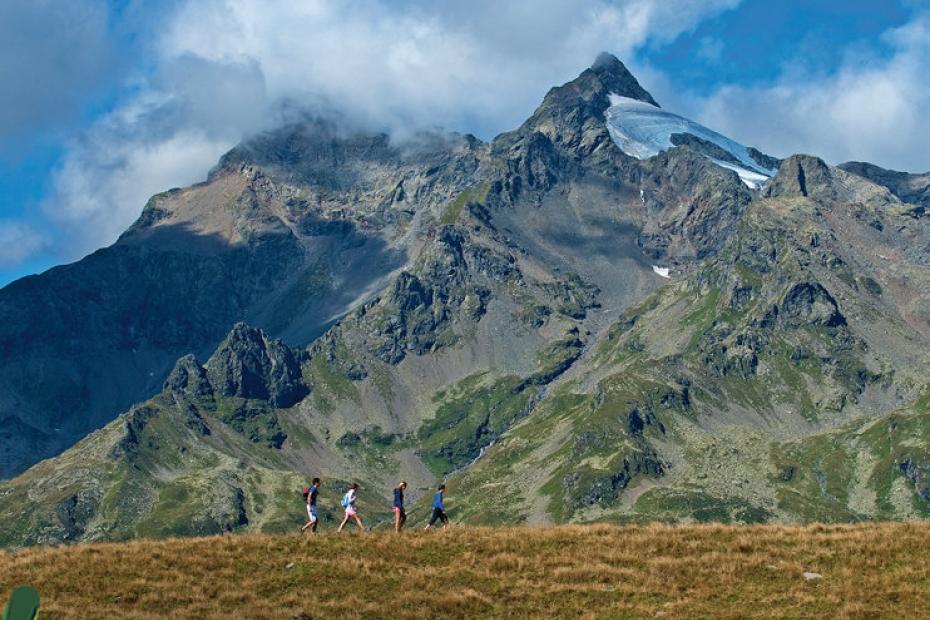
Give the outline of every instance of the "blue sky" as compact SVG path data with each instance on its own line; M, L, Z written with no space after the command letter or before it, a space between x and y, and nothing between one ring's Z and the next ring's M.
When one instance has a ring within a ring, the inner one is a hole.
M753 0L741 3L735 10L727 11L701 22L693 31L684 33L673 42L647 52L648 60L670 75L676 83L698 92L709 93L730 82L748 86L767 83L778 79L784 65L803 59L809 71L830 74L843 63L845 55L857 47L874 49L881 54L893 53L878 39L886 30L906 24L913 13L904 3L861 0L827 0L789 1Z
M296 105L340 111L347 122L400 134L435 124L489 138L522 122L549 87L575 77L603 49L623 59L662 105L773 154L813 152L832 162L860 159L911 172L930 170L926 117L930 109L930 13L916 0L741 0L540 0L524 3L481 0L447 2L367 0L173 0L165 2L73 0L69 2L14 0L0 5L0 80L4 114L0 118L0 284L80 257L111 242L137 217L148 195L201 180L219 155L246 135L280 124Z

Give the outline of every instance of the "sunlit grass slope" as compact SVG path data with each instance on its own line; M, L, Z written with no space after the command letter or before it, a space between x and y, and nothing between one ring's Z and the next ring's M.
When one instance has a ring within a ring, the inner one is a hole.
M43 598L42 618L221 618L437 618L441 617L720 618L764 617L769 618L926 617L930 608L930 525L918 523L827 526L570 526L547 528L459 528L446 531L365 534L325 532L314 537L293 535L250 535L86 545L0 553L0 595L5 596L18 584L36 585ZM820 578L805 578L805 573L820 573Z

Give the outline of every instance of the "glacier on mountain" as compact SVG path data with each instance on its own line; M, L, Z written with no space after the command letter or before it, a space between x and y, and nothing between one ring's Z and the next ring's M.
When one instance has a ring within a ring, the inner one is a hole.
M672 136L688 134L722 149L732 162L704 154L715 163L725 168L735 171L747 186L756 190L776 172L756 161L745 146L695 122L645 102L611 93L609 97L611 106L605 112L607 128L613 141L624 153L638 159L647 159L674 145Z

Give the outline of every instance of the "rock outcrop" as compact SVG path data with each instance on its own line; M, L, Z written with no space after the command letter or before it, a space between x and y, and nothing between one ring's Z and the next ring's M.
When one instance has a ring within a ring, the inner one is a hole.
M297 402L307 394L308 390L302 379L299 357L295 352L278 340L271 340L262 331L238 322L206 364L206 375L214 389L221 395L268 401L275 408L286 408Z
M829 166L822 159L809 155L793 155L781 161L777 174L769 183L765 191L766 195L774 197L783 196L798 196L827 201L835 199L837 194L834 184L835 180Z

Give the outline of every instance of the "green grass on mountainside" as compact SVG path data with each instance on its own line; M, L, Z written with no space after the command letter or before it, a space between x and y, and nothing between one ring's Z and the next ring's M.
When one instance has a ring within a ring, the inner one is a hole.
M522 381L517 376L504 376L484 384L482 375L475 375L465 379L458 384L451 394L436 395L441 401L434 417L424 422L418 432L421 454L424 461L436 475L442 475L466 465L479 455L480 450L509 428L524 412L535 389L522 387Z
M448 203L442 212L438 221L439 225L450 225L456 223L467 205L473 203L483 203L487 198L490 187L486 182L479 187L469 188L464 190Z
M848 425L845 429L809 437L797 442L779 445L774 449L773 460L779 470L776 479L779 506L806 521L853 521L869 518L930 517L927 501L930 496L930 420L926 393L910 407L872 421L862 421ZM868 517L857 512L856 508L867 512Z
M42 618L302 618L526 618L549 617L598 618L924 618L930 605L929 525L924 522L833 526L570 526L550 528L454 528L444 531L336 535L330 527L316 535L247 535L87 545L0 552L0 597L22 583L36 587L42 596Z

